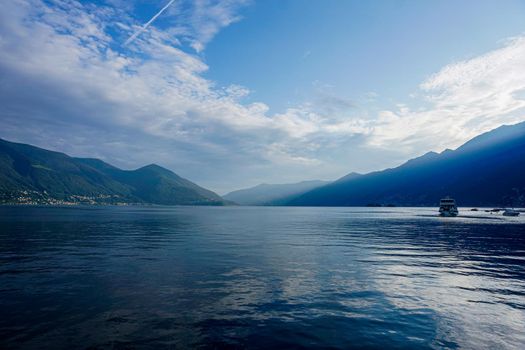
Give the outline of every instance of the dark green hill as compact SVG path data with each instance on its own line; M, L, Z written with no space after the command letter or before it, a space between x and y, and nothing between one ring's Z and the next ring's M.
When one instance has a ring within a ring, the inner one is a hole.
M9 142L0 139L0 201L18 203L50 203L71 202L94 203L143 203L173 205L222 205L225 203L220 196L193 183L160 166L152 165L130 171L119 169L98 159L74 158L62 153L50 151L29 145Z
M83 159L77 158L77 161L90 165L115 180L130 187L132 195L149 203L164 204L214 205L223 204L222 198L213 192L197 185L188 180L181 177L169 170L154 164L149 165L132 171L122 170L96 159Z

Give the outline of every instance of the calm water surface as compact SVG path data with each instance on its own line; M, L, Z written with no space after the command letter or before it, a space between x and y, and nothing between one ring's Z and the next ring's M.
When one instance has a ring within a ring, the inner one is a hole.
M509 218L482 212L462 211L463 218L436 218L436 209L388 208L362 208L136 207L60 208L0 207L0 349L83 348L361 348L369 349L408 348L525 349L525 217Z

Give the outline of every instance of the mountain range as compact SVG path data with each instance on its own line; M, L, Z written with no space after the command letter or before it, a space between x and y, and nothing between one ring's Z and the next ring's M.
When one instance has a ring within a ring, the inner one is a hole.
M153 164L134 170L122 170L98 159L84 158L74 158L62 153L47 150L24 144L10 142L0 139L0 203L61 204L79 203L94 204L127 204L131 203L173 205L223 205L227 203L217 194L181 177L169 170Z
M410 160L398 167L361 175L350 174L332 183L309 191L286 202L286 205L303 206L357 206L387 204L402 206L436 206L442 197L451 196L462 206L525 206L525 122L513 125L503 126L474 138L455 150L446 150L440 153L430 152L420 157Z
M311 180L313 181L303 181L298 183L284 184L262 184L249 188L231 192L223 196L223 198L241 205L252 205L257 206L262 205L273 206L286 204L294 198L316 188L329 184L329 181Z
M205 189L165 168L153 164L134 170L122 170L99 159L70 157L66 154L47 150L25 144L15 143L0 139L0 203L61 204L79 203L96 204L222 205L236 203L244 205L335 206L393 205L400 206L436 206L442 197L449 196L455 198L460 206L525 206L525 122L513 125L503 126L474 138L455 150L446 150L440 153L430 152L394 168L363 174L351 173L333 182L315 180L289 184L262 184L251 188L230 192L222 198L210 190Z

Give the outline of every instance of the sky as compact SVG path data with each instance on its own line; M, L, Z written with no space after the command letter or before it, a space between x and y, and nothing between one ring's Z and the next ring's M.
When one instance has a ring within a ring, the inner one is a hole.
M66 153L73 156L99 158L125 169L134 169L154 162L220 194L261 183L287 183L313 179L334 180L352 171L363 173L393 167L427 152L454 149L472 137L505 124L513 124L525 120L525 0L486 1L350 0L90 0L0 0L0 137Z

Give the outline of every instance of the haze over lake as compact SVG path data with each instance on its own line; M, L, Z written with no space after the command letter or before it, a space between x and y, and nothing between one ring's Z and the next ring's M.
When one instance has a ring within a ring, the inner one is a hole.
M0 211L0 348L171 348L205 347L210 348L305 348L459 348L522 349L525 342L525 217L508 217L460 208L460 218L439 218L436 208L155 207L4 207Z

